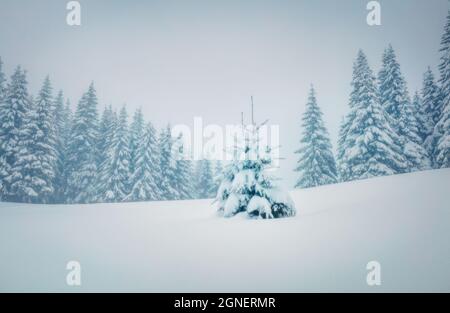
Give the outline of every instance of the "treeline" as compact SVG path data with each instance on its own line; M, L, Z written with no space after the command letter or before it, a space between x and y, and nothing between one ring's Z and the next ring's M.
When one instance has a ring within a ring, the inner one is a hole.
M50 80L46 78L36 98L29 95L26 73L19 65L8 82L5 77L0 59L0 200L7 201L34 203L81 203L168 200L176 200L214 197L218 182L214 179L216 172L221 172L221 164L214 165L208 159L197 162L178 158L177 155L183 148L181 136L173 139L169 125L158 133L150 122L145 122L141 109L134 113L131 124L128 123L128 114L125 106L118 112L114 111L111 106L105 107L101 115L98 114L98 102L93 82L80 99L74 113L61 90L54 97Z
M302 122L303 130L300 149L295 152L299 154L298 166L295 170L299 172L299 178L295 187L306 188L345 181L424 170L434 168L443 168L450 167L450 10L441 43L440 78L436 80L431 68L427 69L423 77L423 86L420 92L416 91L411 100L406 81L401 71L394 49L390 45L384 52L382 59L382 67L376 78L363 51L359 51L353 67L352 89L349 104L349 111L342 121L339 133L337 155L334 157L328 133L324 124L321 111L317 103L314 87L311 89Z

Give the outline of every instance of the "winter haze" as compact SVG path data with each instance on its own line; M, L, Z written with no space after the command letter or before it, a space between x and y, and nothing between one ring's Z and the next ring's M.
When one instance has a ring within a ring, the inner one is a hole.
M201 116L206 124L233 124L239 122L241 111L248 112L250 94L255 97L257 121L270 117L271 124L279 124L282 149L281 175L287 186L292 187L296 176L293 170L297 157L292 153L299 147L300 131L300 118L306 104L310 83L314 84L320 106L335 149L339 124L343 115L347 112L353 61L359 48L364 50L373 69L378 72L383 50L392 42L411 93L422 86L422 74L430 64L437 75L439 43L448 7L447 0L420 1L416 0L381 1L382 26L369 27L366 22L366 1L357 0L281 1L81 1L82 24L79 28L66 25L66 1L46 0L38 1L2 0L0 14L0 56L4 59L6 75L12 74L13 67L20 63L27 70L31 93L36 94L45 76L49 74L56 90L61 88L75 105L92 80L96 83L99 99L99 110L108 103L119 109L125 102L130 113L139 106L143 108L145 118L160 127L167 123L192 125L194 116Z

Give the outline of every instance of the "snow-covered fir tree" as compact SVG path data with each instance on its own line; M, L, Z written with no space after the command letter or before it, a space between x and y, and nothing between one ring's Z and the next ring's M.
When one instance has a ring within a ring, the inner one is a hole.
M136 158L139 143L141 142L144 131L145 126L144 119L141 108L140 108L135 111L132 122L130 128L130 170L132 174L135 169L135 165L137 161L137 156Z
M412 106L417 123L418 127L418 134L420 138L421 145L425 147L425 142L429 135L432 128L431 122L426 113L425 114L425 110L422 99L418 91L417 90L413 97ZM431 155L430 158L431 160Z
M406 90L406 82L401 72L400 66L397 60L393 47L391 45L384 51L382 61L382 67L378 75L379 91L380 104L388 115L393 120L393 124L397 124L401 119L402 113L402 109L405 104L407 95Z
M161 199L164 200L170 200L178 198L178 191L174 188L176 173L176 163L174 159L172 149L173 141L170 124L166 128L161 130L159 139L158 143L159 147L159 166L158 185L160 189Z
M434 73L429 66L424 74L423 78L422 95L422 99L425 112L430 120L431 127L434 127L438 121L441 113L442 105L440 97L440 91L435 79ZM428 129L429 133L432 133L433 129Z
M3 62L1 58L0 56L0 104L6 94L6 76L3 71Z
M332 151L332 146L330 141L328 132L325 127L322 117L323 115L317 103L314 87L311 87L308 100L306 106L306 110L302 119L302 127L303 129L300 149L296 151L300 156L295 171L299 172L300 177L294 187L306 188L329 184L337 183L338 179L336 164Z
M11 177L11 170L15 163L16 165L19 149L19 143L23 135L23 129L26 122L28 112L30 108L30 104L27 86L26 74L19 65L14 72L9 82L3 99L0 103L0 164L1 198L4 200L15 200L10 193Z
M73 120L71 133L68 144L67 163L67 168L68 172L66 194L68 203L87 203L94 200L96 194L97 164L98 127L97 98L95 89L92 82L87 92L83 95L78 104Z
M421 144L416 132L417 122L414 117L408 93L406 82L401 72L400 66L397 60L393 47L390 44L383 54L382 65L378 78L379 84L379 93L381 105L387 114L388 121L391 127L398 135L399 145L404 148L402 152L408 163L406 171L415 171L429 168L430 164L427 152Z
M118 117L116 111L113 111L112 106L105 106L101 118L99 129L98 156L97 155L98 172L96 184L96 197L95 201L99 202L106 201L105 196L108 189L108 182L110 178L110 167L111 157L114 153L114 148L113 141L118 125Z
M436 146L435 155L436 166L439 168L446 168L450 167L450 103L447 98L445 105L440 121L437 124L435 128L435 133L439 134Z
M36 124L36 132L27 135L31 135L32 154L36 161L24 163L30 168L24 172L32 177L33 185L31 186L37 194L36 202L42 202L46 203L52 200L54 193L54 184L56 176L58 173L58 167L57 136L54 121L54 105L52 93L52 89L49 77L46 77L42 87L38 95L36 103L34 107L36 121L30 120L30 122Z
M34 178L35 174L35 170L38 170L39 160L34 153L34 148L36 147L33 134L36 134L39 130L36 122L38 120L34 101L32 97L29 97L29 104L24 119L24 123L20 129L18 136L19 140L17 144L17 151L15 157L15 161L11 168L9 175L6 180L9 184L9 200L16 202L32 203L37 201L39 195L35 187L36 181Z
M63 109L63 127L60 134L61 138L60 139L63 145L63 154L64 155L60 156L62 165L60 171L60 175L57 179L60 183L56 186L57 188L56 198L59 202L64 203L68 200L66 199L67 189L66 191L68 178L69 168L68 163L69 165L68 150L70 137L72 128L73 120L73 114L70 102L68 98Z
M118 118L116 112L114 112L111 105L105 106L100 120L99 127L98 155L97 165L98 163L100 169L108 158L108 154L112 144L112 140L117 123Z
M218 188L219 188L221 183L223 179L223 161L219 160L217 160L214 169L213 182L214 180L214 187L217 193Z
M107 155L106 164L102 169L102 170L106 171L100 175L105 178L104 179L105 186L101 188L105 193L101 196L102 201L111 202L119 202L124 200L129 194L130 166L129 142L128 121L128 115L125 107L123 107L120 112L117 124L113 135L110 149Z
M250 217L267 219L294 216L296 212L294 204L288 193L281 190L276 186L274 177L268 173L272 168L271 148L267 147L260 147L260 140L258 132L258 127L253 123L246 126L242 125L242 129L244 141L240 150L238 148L239 157L225 167L223 174L223 180L217 192L215 202L217 210L225 217L230 217L242 212L246 212Z
M157 184L159 172L158 145L156 135L156 131L152 124L148 123L145 127L140 139L136 144L135 161L134 171L131 176L130 180L131 190L130 194L126 198L127 201L148 201L159 200L161 197L159 187Z
M425 121L426 121L425 126L426 127L423 131L426 135L425 139L424 144L432 161L434 167L436 167L435 160L435 150L437 143L438 138L437 133L434 133L435 127L438 121L441 114L441 102L442 104L441 94L439 88L436 83L434 75L430 67L428 67L427 71L424 73L422 91L422 101L424 117Z
M419 127L420 127L419 121L416 117L415 104L411 102L408 97L402 109L401 122L403 129L399 130L401 136L403 136L403 152L408 162L408 171L413 172L413 171L426 170L432 168L432 163L429 154L423 144Z
M3 63L1 57L0 60L0 111L3 104L3 101L6 95L6 77L3 71ZM2 145L0 142L0 200L2 199L3 189L3 179L2 170L7 168L6 167L6 162L3 149L2 150ZM1 117L0 120L1 122Z
M216 195L217 191L213 176L211 161L205 158L197 162L196 177L196 197L199 199L208 199L212 198Z
M60 90L55 98L53 110L53 124L55 135L55 141L56 143L55 148L57 157L56 168L56 175L54 181L54 189L53 202L62 203L66 200L64 198L66 181L65 176L65 169L68 137L70 133L71 121L71 113L70 108L64 102L64 95L62 90Z
M348 129L350 125L347 121L346 117L343 117L341 121L338 136L338 140L337 145L338 143L337 151L336 160L338 172L339 173L338 175L340 179L340 181L347 181L349 180L351 176L346 166L346 164L343 159L345 154L345 142Z
M450 167L450 10L447 16L447 20L441 42L441 62L439 66L440 74L440 95L441 113L438 121L435 127L432 137L437 139L435 141L436 144L434 153L436 165L438 168Z
M177 199L182 200L193 199L193 171L192 162L190 156L186 155L185 146L181 133L176 139L174 143L175 157L175 163L176 161L175 170L175 176L174 187L177 192Z
M388 121L386 114L381 105L379 99L374 75L370 68L365 54L360 50L354 64L353 71L352 88L349 106L350 111L345 120L345 123L341 129L341 136L344 136L340 142L342 146L338 149L343 152L340 161L345 170L341 174L344 181L367 178L378 176L390 175L404 172L407 166L407 161L403 156L403 152L400 146L398 136Z

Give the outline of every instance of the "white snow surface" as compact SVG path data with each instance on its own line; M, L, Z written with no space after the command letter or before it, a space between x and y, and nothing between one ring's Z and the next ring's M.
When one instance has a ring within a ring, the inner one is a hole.
M290 192L298 210L296 217L270 220L251 220L243 214L230 218L220 217L212 208L210 200L81 205L35 205L0 203L0 291L56 291L67 292L90 291L207 292L252 292L353 291L367 292L450 291L450 168L395 176L377 178ZM81 286L75 287L66 285L66 265L71 259L81 263ZM381 286L368 286L366 282L367 263L374 260L381 264Z

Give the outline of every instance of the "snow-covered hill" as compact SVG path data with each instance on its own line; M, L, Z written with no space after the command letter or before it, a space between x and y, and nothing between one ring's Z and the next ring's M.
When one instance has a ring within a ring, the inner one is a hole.
M211 200L120 204L76 205L61 205L55 206L0 203L0 291L112 291L229 292L366 291L450 291L450 169L445 169L341 184L291 192L300 213L294 218L275 220L250 220L242 216L226 219L218 217L210 206ZM76 259L81 265L82 286L77 287L66 286L66 263ZM366 264L374 259L381 264L381 286L369 287L366 283Z

